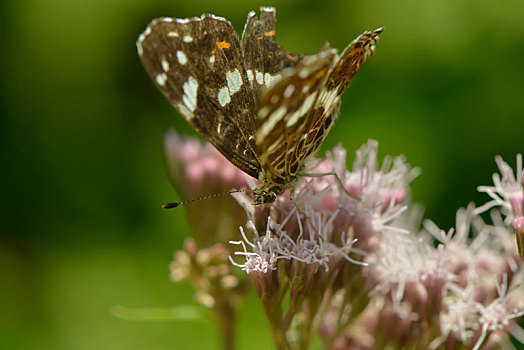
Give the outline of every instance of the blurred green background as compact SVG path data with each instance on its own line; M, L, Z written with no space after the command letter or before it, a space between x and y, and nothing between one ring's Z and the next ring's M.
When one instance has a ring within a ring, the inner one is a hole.
M153 349L218 348L217 335L210 317L195 321L130 322L111 316L110 309L116 303L131 307L170 307L194 302L190 286L168 281L168 263L189 232L184 210L161 211L161 203L178 199L165 174L162 157L162 133L170 127L196 135L155 88L138 61L134 41L152 18L160 16L187 17L209 12L229 18L239 32L249 11L265 4L278 7L277 41L286 49L309 54L317 52L326 40L341 49L364 30L386 26L375 54L358 73L343 98L342 115L323 146L325 151L341 141L353 160L353 151L370 137L379 140L381 156L405 154L410 164L421 167L423 173L413 184L413 200L425 204L426 215L446 230L454 224L455 210L471 201L482 203L487 199L476 192L476 185L489 184L496 168L493 158L498 153L514 166L516 153L524 151L524 2L520 0L362 1L252 1L68 0L13 0L0 2L1 29L0 172L1 199L0 240L0 349ZM241 316L239 349L267 349L272 344L262 311L253 294Z

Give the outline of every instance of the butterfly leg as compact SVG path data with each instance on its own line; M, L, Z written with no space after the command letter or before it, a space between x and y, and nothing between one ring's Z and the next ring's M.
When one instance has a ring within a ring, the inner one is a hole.
M342 181L338 175L335 171L330 171L332 172L320 173L304 173L303 175L307 177L316 177L331 176L329 175L334 176L341 189L350 197L356 200L360 199L358 195L353 195L355 194L350 193L346 190Z
M290 199L295 206L296 208L303 216L307 221L317 236L320 240L324 240L324 238L322 237L317 229L313 223L310 217L295 200L294 197L294 191L293 189L290 193Z
M278 237L280 237L278 233L274 230L271 227L271 209L269 206L265 207L265 206L261 208L262 212L263 213L261 213L264 219L265 225L266 225L263 231L264 232L270 232Z

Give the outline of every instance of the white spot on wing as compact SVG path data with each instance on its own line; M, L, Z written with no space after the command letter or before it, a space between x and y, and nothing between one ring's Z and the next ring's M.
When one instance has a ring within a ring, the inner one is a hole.
M168 72L170 68L169 62L165 59L162 59L161 61L162 69L166 72Z
M267 73L266 72L264 76L265 85L269 88L273 86L280 80L281 76L280 74L276 74L272 76L271 74Z
M180 103L178 103L177 106L177 108L181 114L185 117L186 120L189 120L193 118L194 117L193 113L188 110L184 104Z
M186 64L187 60L187 58L183 51L178 50L176 53L179 63L183 65Z
M333 89L333 90L326 92L323 91L319 98L322 100L322 104L325 108L328 111L332 109L338 96L337 97L338 92L337 89Z
M211 14L208 16L210 17L217 20L221 21L226 22L229 24L231 23L223 17L218 16Z
M226 74L226 78L229 89L230 94L232 95L239 91L243 83L242 78L237 68L233 71L227 72Z
M165 85L167 79L167 75L165 73L157 74L155 79L158 85L163 86Z
M217 97L220 104L223 107L231 101L231 100L228 88L224 86L219 91Z
M151 28L148 26L143 33L140 34L138 38L136 43L137 49L139 56L142 56L143 54L143 50L142 43L145 39L151 32Z
M171 31L172 32L168 32L167 36L172 38L173 37L179 37L179 34L177 32Z
M302 114L303 114L307 113L313 104L314 101L316 97L316 94L311 94L313 95L309 95L305 100L301 108Z
M260 119L264 119L267 115L269 112L270 108L269 106L265 106L259 110L258 113L258 118Z
M246 71L248 79L251 83L253 81L254 77L252 70L248 70Z
M197 90L199 85L198 84L197 80L192 76L190 76L187 81L183 84L183 88L184 94L182 98L184 103L188 109L192 112L196 109L197 103Z
M264 83L264 75L261 73L263 72L255 71L256 80L259 85L263 85Z
M210 64L211 63L214 63L215 61L215 57L213 54L209 59Z
M221 123L218 123L217 128L217 133L220 133L221 131Z
M285 98L289 98L293 93L295 89L295 86L293 84L289 84L291 85L287 86L284 92L284 94L283 94Z
M289 127L296 123L301 117L307 114L312 106L314 101L316 97L316 94L312 94L307 97L304 101L302 105L297 111L293 113L287 121L286 126Z
M192 42L193 40L192 36L186 34L183 38L183 41L187 43Z
M262 126L260 130L262 137L266 137L269 133L274 127L282 118L286 113L287 111L287 107L285 106L281 106L271 114L269 118Z
M301 115L301 110L298 110L294 112L287 121L286 126L289 127L297 122L297 121Z
M311 73L310 69L304 68L302 69L298 72L298 74L299 78L304 79L308 77L312 72Z
M272 78L272 77L269 73L265 73L264 76L264 80L266 85L269 86L271 82Z

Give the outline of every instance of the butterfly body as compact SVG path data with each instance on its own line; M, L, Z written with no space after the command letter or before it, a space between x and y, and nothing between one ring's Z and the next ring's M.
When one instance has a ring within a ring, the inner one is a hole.
M137 40L137 50L146 69L159 88L185 119L235 165L247 174L259 180L259 184L254 190L254 205L269 205L288 189L293 189L304 171L306 159L317 150L339 114L340 96L359 67L373 52L381 29L364 33L347 47L340 57L327 44L318 55L305 56L286 51L275 43L276 13L273 8L261 8L260 20L253 11L249 14L241 40L228 20L208 14L188 19L164 18L154 19Z

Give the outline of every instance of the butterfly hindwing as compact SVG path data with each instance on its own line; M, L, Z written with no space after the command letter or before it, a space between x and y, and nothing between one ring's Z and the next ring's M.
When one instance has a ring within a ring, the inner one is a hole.
M260 166L254 150L254 124L255 98L244 67L242 51L237 33L227 20L211 15L204 15L200 18L180 19L163 17L153 20L138 40L137 45L142 62L156 84L185 119L235 165L251 176L258 178Z
M274 8L262 7L260 10L260 19L258 19L254 11L249 13L242 37L242 45L247 73L249 79L255 92L255 96L259 95L260 91L266 87L270 86L272 81L277 78L279 74L283 69L296 66L303 56L284 50L277 44L275 39L276 33L276 11Z

